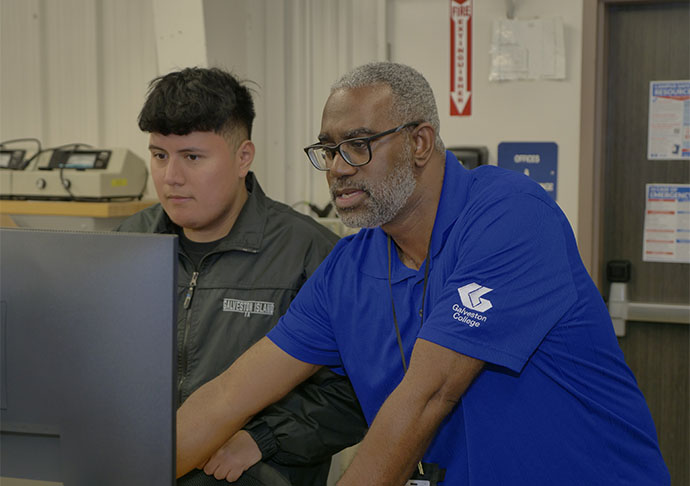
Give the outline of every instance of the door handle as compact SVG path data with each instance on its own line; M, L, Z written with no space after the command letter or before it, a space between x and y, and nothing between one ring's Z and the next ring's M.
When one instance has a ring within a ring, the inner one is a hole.
M612 282L610 288L608 303L608 307L616 336L623 337L626 333L626 321L635 321L669 323L686 324L690 324L690 305L665 304L637 302L630 302L627 297L627 283L623 282Z

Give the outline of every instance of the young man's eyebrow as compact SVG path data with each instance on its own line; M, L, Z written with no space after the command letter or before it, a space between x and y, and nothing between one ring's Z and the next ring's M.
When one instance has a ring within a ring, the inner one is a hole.
M179 153L204 153L207 151L203 149L191 146L193 147L185 147L176 151ZM151 150L158 150L162 151L167 152L169 151L153 144L149 144L148 149Z
M193 147L185 147L177 151L179 153L191 153L189 152L198 153L204 153L208 151L206 150L201 148L195 147L191 146Z

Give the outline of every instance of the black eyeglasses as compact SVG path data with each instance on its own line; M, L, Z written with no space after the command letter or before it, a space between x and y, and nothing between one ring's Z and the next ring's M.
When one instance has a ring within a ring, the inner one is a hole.
M314 144L304 148L304 150L313 166L318 170L327 171L333 166L335 155L338 152L345 162L351 166L358 167L368 164L371 160L372 156L372 151L370 142L374 140L390 134L396 133L406 128L419 125L422 122L409 122L395 128L371 135L372 136L354 138L342 141L336 145Z

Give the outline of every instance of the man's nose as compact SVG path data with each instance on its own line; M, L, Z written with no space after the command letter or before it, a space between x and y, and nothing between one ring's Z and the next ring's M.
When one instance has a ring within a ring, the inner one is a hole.
M332 164L329 170L330 174L336 177L346 176L354 174L357 170L357 168L350 165L346 161L338 149L334 155Z

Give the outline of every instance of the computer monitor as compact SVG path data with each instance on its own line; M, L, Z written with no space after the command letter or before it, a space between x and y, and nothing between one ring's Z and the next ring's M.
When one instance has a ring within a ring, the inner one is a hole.
M5 477L61 482L66 486L123 485L172 486L175 482L175 321L176 237L168 235L42 231L22 229L0 229L0 478L0 484L9 484Z

